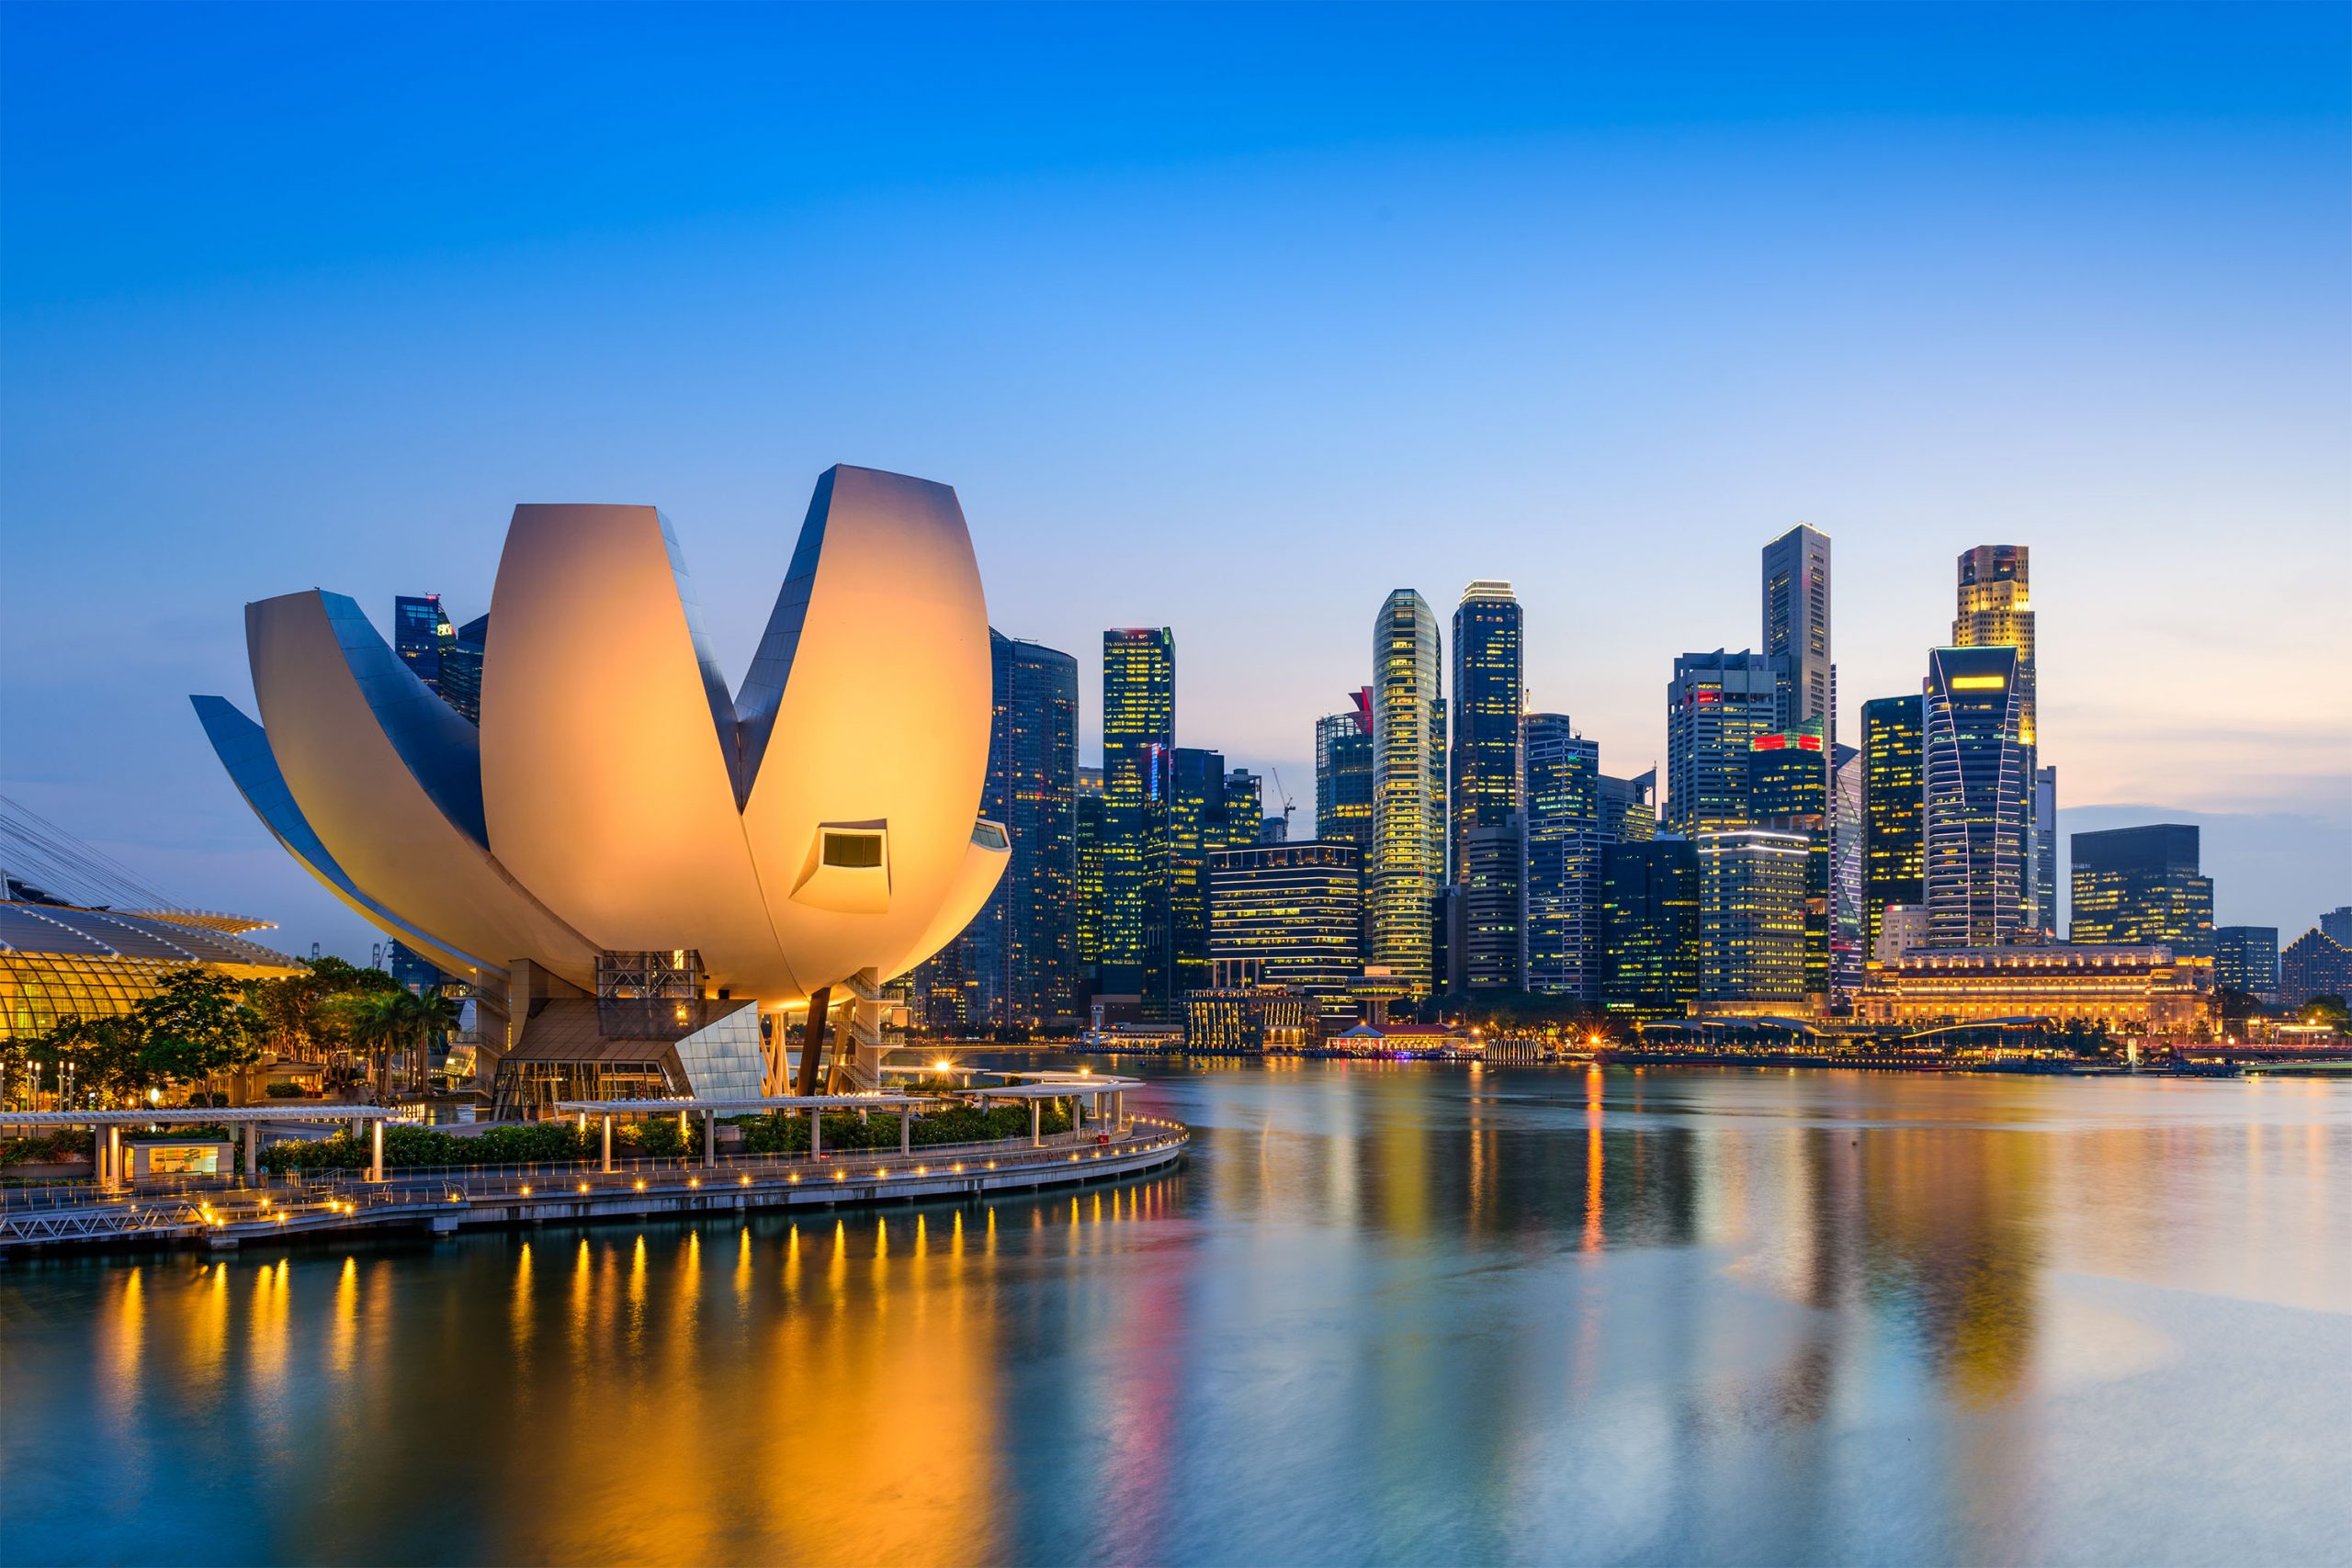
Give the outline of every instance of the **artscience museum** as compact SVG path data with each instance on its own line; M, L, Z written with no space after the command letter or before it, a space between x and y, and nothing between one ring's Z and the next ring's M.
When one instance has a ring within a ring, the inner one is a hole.
M709 647L676 533L650 505L518 505L498 568L482 652L478 726L436 695L382 638L351 598L315 589L248 604L245 626L257 720L220 695L192 699L217 752L249 804L286 850L360 915L475 991L480 1084L508 1112L583 1097L809 1093L835 1010L842 1013L830 1087L873 1088L880 1075L880 987L951 941L988 899L1009 858L1004 828L978 818L990 729L989 643L981 583L965 518L950 487L879 470L837 466L820 478L750 671L732 694Z

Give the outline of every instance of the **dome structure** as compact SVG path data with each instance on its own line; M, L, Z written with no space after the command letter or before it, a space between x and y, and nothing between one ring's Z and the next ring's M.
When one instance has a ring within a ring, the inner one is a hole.
M939 950L981 908L1009 859L1004 829L978 818L991 724L988 623L977 564L961 508L949 486L876 470L838 466L820 477L775 608L742 685L730 694L711 651L674 531L652 506L525 505L515 508L497 574L482 658L479 727L443 701L403 662L349 597L314 590L248 604L245 626L259 723L218 695L192 699L217 752L254 810L289 852L358 914L447 972L495 989L524 961L590 990L602 953L692 950L710 988L785 1007L866 971L887 981Z

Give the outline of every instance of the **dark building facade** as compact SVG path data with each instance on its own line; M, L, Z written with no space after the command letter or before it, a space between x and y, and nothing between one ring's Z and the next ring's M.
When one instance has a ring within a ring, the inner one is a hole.
M1924 905L1925 822L1924 721L1921 695L1877 698L1863 704L1862 952L1876 953L1883 912L1888 907Z
M2329 996L2352 1000L2352 952L2321 929L2313 928L2287 947L2279 956L2280 1002L2289 1008L2300 1008L2315 997Z
M1508 582L1480 581L1468 585L1453 620L1453 684L1448 794L1449 878L1463 889L1462 947L1453 958L1467 989L1522 989L1525 982L1524 922L1525 858L1523 796L1523 614Z
M2199 829L2191 824L2162 824L2076 833L2070 838L2071 897L2068 939L2073 943L2169 945L2177 956L2213 957L2212 883L2199 872Z
M456 630L454 640L439 650L437 690L446 704L478 726L481 721L481 682L489 620L487 613Z
M1169 821L1172 985L1177 993L1210 987L1208 861L1211 854L1233 846L1238 824L1229 820L1227 793L1229 778L1221 752L1195 748L1177 748L1174 756ZM1254 844L1260 821L1254 803L1249 803L1246 843Z
M1577 736L1566 714L1530 714L1525 720L1526 895L1527 990L1593 1002L1598 993L1600 948L1597 890L1600 852L1605 841L1597 742Z
M455 631L447 617L437 594L396 596L394 606L394 649L399 657L428 688L439 691L440 657L443 647L455 640Z
M1688 1017L1698 994L1701 949L1701 870L1696 846L1687 839L1667 838L1647 842L1611 844L1601 850L1599 891L1602 945L1600 1001L1609 1013L1633 1019Z
M1139 997L1148 1017L1166 1017L1174 980L1171 827L1174 756L1174 657L1172 633L1165 627L1106 630L1103 648L1102 764L1104 789L1102 991Z
M1372 838L1374 743L1370 727L1369 688L1359 694L1360 705L1355 711L1328 716L1317 720L1316 735L1317 773L1316 836L1321 841L1347 841L1368 852Z
M2022 742L2018 649L2002 645L1932 649L1923 701L1924 874L1928 946L1988 947L2007 944L2019 927L2030 923L2029 878L2030 751Z
M1727 653L1720 650L1678 656L1668 694L1668 795L1663 821L1680 833L1742 826L1746 820L1748 743L1758 736L1781 728L1777 716L1784 695L1785 660L1752 652Z
M2214 981L2216 987L2241 991L2267 1006L2278 1003L2280 987L2278 931L2276 927L2230 926L2218 928L2214 933Z

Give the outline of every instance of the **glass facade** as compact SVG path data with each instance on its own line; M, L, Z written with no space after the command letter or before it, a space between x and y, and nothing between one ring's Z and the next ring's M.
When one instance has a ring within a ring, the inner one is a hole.
M1317 838L1322 841L1349 841L1366 852L1371 849L1374 754L1374 739L1355 713L1327 716L1317 723Z
M2017 649L2016 676L2018 739L2029 780L2034 777L2038 755L2036 626L2030 589L2030 547L2022 546L1979 546L1958 557L1956 609L1951 636L1952 646L1966 648L2006 646ZM2027 908L2022 923L2053 933L2058 929L2053 774L2052 813L2043 817L2038 791L2028 802L2029 839L2033 850L2025 866ZM2045 834L2051 849L2047 859L2040 852Z
M1258 986L1283 987L1315 996L1327 1015L1351 1013L1350 985L1361 973L1361 855L1354 844L1306 842L1223 851L1209 856L1212 988L1235 989Z
M1212 854L1233 846L1240 825L1231 820L1226 791L1228 776L1221 752L1195 748L1177 748L1174 756L1169 818L1172 985L1176 994L1210 986L1208 862ZM1250 809L1246 844L1255 845L1260 816L1252 806Z
M479 726L481 718L481 681L489 617L486 614L457 629L454 639L439 649L437 689L443 699L453 709Z
M1635 1020L1687 1017L1696 998L1699 980L1701 874L1696 847L1690 840L1671 838L1607 845L1601 850L1599 891L1601 941L1600 1000L1610 1013Z
M1449 876L1463 888L1464 940L1459 970L1467 988L1524 988L1523 615L1508 582L1480 581L1469 584L1454 615L1449 795Z
M1819 722L1826 739L1836 743L1835 683L1831 633L1831 542L1826 534L1802 524L1762 547L1761 558L1763 653L1780 661L1781 689L1776 728L1793 728L1808 721Z
M1749 742L1749 821L1754 825L1801 836L1807 847L1803 897L1803 994L1817 1007L1826 1004L1830 989L1831 908L1833 852L1828 781L1824 759L1826 747L1820 721L1808 721L1798 728L1767 734Z
M2231 926L2215 930L2215 986L2249 994L2265 1005L2277 1005L2279 999L2279 953L2278 931L2275 927Z
M1811 834L1759 829L1737 829L1699 834L1694 841L1700 867L1700 953L1698 999L1703 1011L1798 1011L1805 1005L1809 966L1807 927L1812 867L1820 860Z
M2020 739L2017 649L1997 646L1933 649L1923 705L1925 895L1931 947L1999 946L2026 922L2029 755Z
M180 926L164 919L57 905L0 902L0 1039L23 1039L41 1033L66 1017L92 1019L122 1015L160 989L163 976L198 964L238 979L281 978L308 972L299 961L210 925Z
M1435 924L1431 912L1443 880L1445 854L1445 717L1441 683L1441 636L1435 617L1419 592L1400 588L1385 601L1374 626L1374 781L1373 850L1366 875L1369 962L1385 967L1413 998L1430 995L1435 984Z
M2213 957L2212 882L2199 874L2199 831L2194 825L2162 824L2073 834L2070 849L2072 881L2068 942L2075 943L2132 944L2165 943L2181 956Z
M1103 838L1106 800L1102 772L1099 768L1078 768L1074 817L1075 863L1075 956L1080 999L1098 990L1102 955Z
M1603 832L1597 742L1577 736L1566 714L1530 714L1525 720L1526 898L1526 989L1592 1002L1598 995L1600 917L1597 892L1600 852L1608 837Z
M1747 820L1747 747L1756 737L1777 730L1782 661L1752 652L1728 653L1720 651L1678 656L1668 694L1668 796L1665 822L1682 834L1740 826Z
M1173 785L1175 674L1172 632L1158 629L1113 629L1104 633L1102 730L1104 788L1102 990L1137 996L1154 1016L1163 1016L1173 981L1170 795Z
M1877 699L1863 704L1862 870L1863 942L1866 951L1876 953L1883 909L1891 905L1916 906L1924 904L1925 799L1923 699L1917 695Z
M395 596L393 648L400 658L428 688L438 692L442 649L455 641L455 630L447 619L437 594Z

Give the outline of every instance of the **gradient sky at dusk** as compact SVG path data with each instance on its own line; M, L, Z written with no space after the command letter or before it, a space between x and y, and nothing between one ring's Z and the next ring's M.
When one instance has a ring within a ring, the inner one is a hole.
M460 620L485 609L507 513L517 501L653 502L673 519L731 678L750 658L819 471L844 460L954 482L974 529L995 625L1080 656L1087 761L1094 760L1102 626L1175 627L1181 739L1281 773L1312 818L1311 723L1367 678L1372 615L1390 588L1417 586L1444 616L1472 578L1509 578L1527 603L1532 704L1572 714L1616 773L1660 761L1671 656L1757 641L1757 549L1798 520L1832 535L1844 723L1867 697L1913 690L1951 614L1953 557L1977 542L2030 545L2041 636L2041 731L2072 828L2199 820L2221 919L2299 931L2352 895L2352 12L2341 6L1021 10L78 6L0 9L0 788L191 902L280 919L280 945L364 953L372 935L282 856L210 759L185 694L221 691L250 708L240 605L314 583L356 595L387 629L394 592L438 590Z

